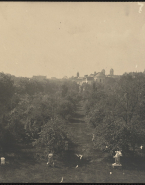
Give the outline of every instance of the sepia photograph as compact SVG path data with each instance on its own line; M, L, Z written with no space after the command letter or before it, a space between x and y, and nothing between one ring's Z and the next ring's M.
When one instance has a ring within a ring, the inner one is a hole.
M0 183L145 183L145 70L145 2L24 2L1 2L0 3Z

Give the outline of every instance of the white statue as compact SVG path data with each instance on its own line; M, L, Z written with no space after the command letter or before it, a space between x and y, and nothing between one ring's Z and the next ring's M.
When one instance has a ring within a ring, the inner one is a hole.
M122 166L120 163L120 158L122 155L121 151L115 151L116 155L112 158L115 158L115 163L111 165L114 167L115 166Z
M143 146L141 144L140 149L143 149Z
M122 156L122 155L121 151L115 151L116 155L114 156L115 160L115 162L116 164L120 164L120 156Z
M53 157L53 152L52 152L48 154L48 160L47 165L51 165L54 166Z

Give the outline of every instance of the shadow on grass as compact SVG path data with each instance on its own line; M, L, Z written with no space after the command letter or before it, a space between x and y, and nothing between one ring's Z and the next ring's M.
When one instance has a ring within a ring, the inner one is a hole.
M35 164L39 162L35 159L34 154L34 152L33 152L29 150L30 151L23 149L25 150L19 150L12 153L6 153L5 156L6 162L6 166L12 166L14 168L19 168L21 165L23 163L27 165L28 164L34 165Z
M80 160L80 156L79 158L75 153L76 152L71 151L67 151L63 157L62 156L62 161L64 165L64 166L69 167L76 167L78 165L80 167L82 167L88 165L90 163L90 159L82 157Z
M127 157L123 159L122 158L122 163L125 169L130 170L132 170L145 171L145 167L144 160L145 162L145 157L137 156L133 157Z

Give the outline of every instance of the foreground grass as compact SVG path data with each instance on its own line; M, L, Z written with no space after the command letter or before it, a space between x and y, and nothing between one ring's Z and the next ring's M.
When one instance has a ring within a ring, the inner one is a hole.
M99 158L88 162L83 164L77 168L75 168L75 165L69 166L69 167L64 165L61 161L57 163L55 167L54 168L50 167L47 166L46 161L37 162L33 163L33 161L27 161L25 162L21 161L7 164L3 166L1 164L0 169L0 182L3 183L38 183L59 183L63 176L63 182L66 183L70 183L68 182L75 183L110 183L144 183L145 181L145 173L144 169L140 170L137 168L129 166L125 168L121 169L113 169L111 165L111 162L106 160L106 159ZM110 172L112 172L111 176Z

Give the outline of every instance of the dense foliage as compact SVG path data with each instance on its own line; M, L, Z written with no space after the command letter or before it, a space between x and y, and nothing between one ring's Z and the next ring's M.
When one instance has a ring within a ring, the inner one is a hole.
M112 152L117 149L122 149L125 154L131 150L136 151L135 149L143 144L145 139L145 114L144 116L145 108L145 78L144 74L140 73L133 73L135 74L129 73L131 74L124 74L120 80L114 82L109 84L104 84L103 86L99 86L94 90L93 88L90 92L89 98L84 102L85 110L86 110L87 120L94 129L95 137L95 143L96 147L102 150L108 150Z
M122 149L123 153L126 154L130 151L137 152L136 147L139 148L139 146L145 144L145 94L145 75L142 73L133 73L125 74L118 80L111 78L106 79L106 84L94 83L92 85L84 84L80 87L73 81L69 79L55 80L38 80L31 78L16 77L0 73L0 143L0 148L1 152L17 151L20 146L29 145L36 149L40 149L47 153L53 151L57 154L62 154L64 150L66 141L72 142L71 137L72 133L68 133L67 124L74 117L77 106L82 97L87 122L93 130L95 135L95 147L101 150L108 150L110 153L117 149Z
M69 80L50 80L46 79L42 81L31 78L27 78L19 77L19 78L1 73L0 76L0 96L1 94L0 103L1 107L0 118L0 144L1 152L6 152L11 151L15 152L19 147L27 144L35 147L36 149L40 147L45 149L43 150L48 152L48 151L52 150L57 153L60 150L64 150L63 146L66 140L70 140L69 135L66 130L64 126L70 120L74 114L76 109L76 105L80 98L78 92L78 86L76 83Z

